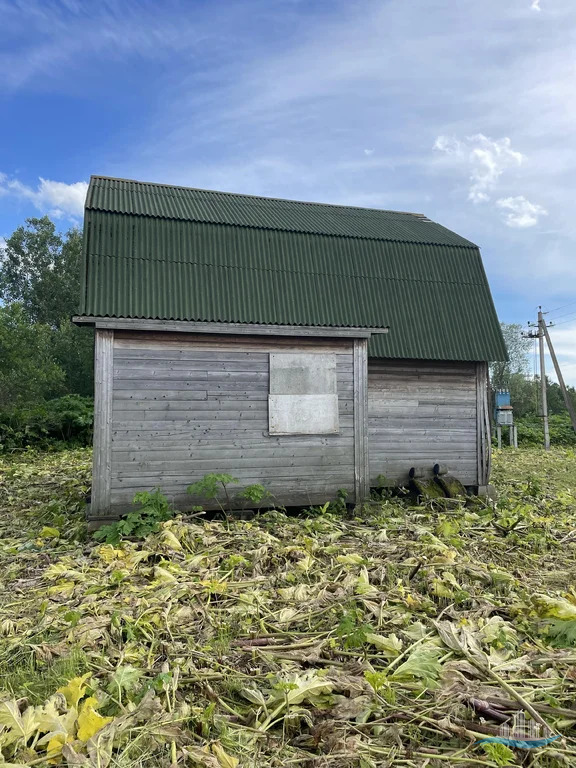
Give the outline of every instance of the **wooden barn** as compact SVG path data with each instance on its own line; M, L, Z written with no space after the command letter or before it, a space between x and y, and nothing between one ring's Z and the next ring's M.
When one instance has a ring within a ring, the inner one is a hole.
M185 489L207 473L228 473L239 480L229 488L232 495L251 484L263 484L277 502L287 506L323 503L345 488L352 503L368 495L371 484L405 484L412 465L431 467L439 461L472 490L487 485L489 473L488 361L507 358L478 246L421 215L233 194L94 176L86 200L81 309L74 321L96 327L94 468L90 518L95 526L130 509L134 493L159 486L182 511L198 503Z

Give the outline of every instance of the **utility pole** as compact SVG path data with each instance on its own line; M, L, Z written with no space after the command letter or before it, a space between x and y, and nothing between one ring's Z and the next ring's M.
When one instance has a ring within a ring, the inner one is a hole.
M545 323L543 323L542 327L554 366L558 380L564 399L565 404L569 413L573 428L576 433L576 411L573 403L566 388L558 361Z
M548 414L547 399L546 377L545 372L544 345L544 336L546 332L546 328L541 306L539 307L538 316L538 330L540 361L540 372L542 399L542 411L544 430L544 442L546 451L550 450L550 440Z

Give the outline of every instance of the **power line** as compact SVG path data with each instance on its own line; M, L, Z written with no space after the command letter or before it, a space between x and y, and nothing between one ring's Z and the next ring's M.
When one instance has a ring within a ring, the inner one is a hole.
M573 301L566 304L551 310L547 310L547 314L549 314L553 312L558 311L567 307L572 306L576 303L576 301Z
M560 319L564 317L571 316L576 314L576 310L569 313L565 313L561 315L559 315L554 318L552 318L552 322L553 322L558 319Z
M572 323L576 322L576 318L573 318L569 320L565 320L561 323L554 323L553 322L552 327L557 327L568 323Z

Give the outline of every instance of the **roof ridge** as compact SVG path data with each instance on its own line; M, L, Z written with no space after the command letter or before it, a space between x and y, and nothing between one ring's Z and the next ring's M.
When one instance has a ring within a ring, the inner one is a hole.
M188 191L192 191L216 194L240 198L291 203L300 205L313 206L323 206L331 208L343 208L349 210L355 210L396 214L406 216L410 216L435 224L439 224L421 213L388 209L320 202L321 201L307 201L290 198L275 197L260 195L254 195L245 193L186 186L182 185L169 184L160 182L150 182L126 178L92 174L89 179L100 179L110 181L117 181L146 186L153 186L171 189L180 189Z

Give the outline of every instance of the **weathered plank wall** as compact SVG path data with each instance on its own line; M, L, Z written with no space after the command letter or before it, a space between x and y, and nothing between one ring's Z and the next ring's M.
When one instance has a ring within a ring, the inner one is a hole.
M408 469L413 466L432 466L437 462L448 466L449 471L467 485L476 485L478 481L477 402L477 368L475 363L443 362L428 363L423 361L368 359L368 416L370 479L373 486L378 475L384 475L390 485L408 482Z
M239 487L262 482L284 505L318 503L334 498L337 488L346 488L353 499L355 480L353 369L353 341L257 337L252 338L162 333L140 333L116 331L114 339L110 501L112 510L118 513L129 507L135 492L159 486L183 510L198 502L186 494L186 486L210 472L227 473L239 478ZM334 435L270 436L268 428L269 354L273 352L301 352L336 353L340 432Z

